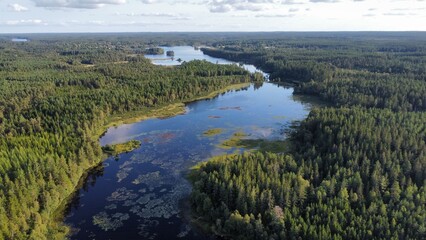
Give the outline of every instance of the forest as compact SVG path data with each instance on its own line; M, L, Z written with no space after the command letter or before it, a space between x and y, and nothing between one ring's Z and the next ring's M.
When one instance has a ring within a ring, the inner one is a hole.
M288 147L281 153L262 151L217 157L196 167L189 176L194 185L190 201L195 218L215 234L232 239L426 239L426 35L422 33L177 33L103 34L32 34L12 36L26 38L29 42L12 42L10 36L0 34L0 239L65 239L69 233L69 227L63 224L61 210L74 191L82 175L105 159L97 136L115 117L134 112L141 114L172 104L190 101L231 85L259 80L263 76L251 75L237 65L217 65L202 61L186 62L177 67L157 67L143 57L144 53L160 54L159 46L182 45L205 46L202 50L209 55L252 64L270 74L270 81L295 86L295 94L312 95L329 102L332 106L312 110L307 119L297 124L288 135Z
M167 68L153 65L140 54L150 45L142 40L119 41L112 38L93 40L90 36L79 39L36 39L23 43L16 43L4 39L0 41L0 213L0 239L63 239L69 231L68 227L61 223L61 212L57 212L66 202L68 197L74 192L80 178L88 169L100 163L104 156L96 134L115 116L134 111L144 112L170 104L188 101L234 84L252 81L249 73L236 65L216 65L201 61L188 62L174 68Z
M195 185L191 199L194 211L211 232L226 238L239 239L425 239L426 232L426 51L424 38L393 36L366 36L327 37L275 39L218 42L213 48L203 48L204 52L210 55L254 64L270 74L270 81L295 85L295 94L315 95L331 103L331 107L313 109L307 119L298 124L289 134L290 147L282 153L259 152L223 156L201 164L192 171L190 177Z

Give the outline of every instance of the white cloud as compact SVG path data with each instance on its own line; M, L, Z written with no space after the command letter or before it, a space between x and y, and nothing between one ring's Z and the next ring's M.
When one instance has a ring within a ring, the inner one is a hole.
M47 25L47 23L42 20L38 19L22 19L20 20L9 20L5 22L6 25L10 25L14 26L21 25L25 26L42 25Z
M260 18L287 18L297 16L294 14L257 14L259 15L255 15L255 17Z
M310 2L317 3L333 3L340 2L340 0L310 0Z
M256 11L254 12L262 11L268 9L270 5L275 4L279 4L282 2L279 0L214 0L209 2L209 6L210 12L219 13L221 13L233 11Z
M426 9L426 0L379 0L375 1L343 0L19 0L0 0L4 4L0 18L0 32L52 32L69 31L73 32L122 31L276 31L297 31L378 30L410 30L425 31ZM79 8L94 9L90 11L80 11Z
M212 4L210 7L210 11L214 13L220 13L229 12L233 10L233 9L232 5L226 4Z
M127 0L32 0L36 5L37 7L58 8L80 8L93 9L102 7L109 4L114 5L126 4Z
M28 8L19 4L15 3L13 4L9 4L8 7L14 11L16 12L20 12L27 11L28 9Z

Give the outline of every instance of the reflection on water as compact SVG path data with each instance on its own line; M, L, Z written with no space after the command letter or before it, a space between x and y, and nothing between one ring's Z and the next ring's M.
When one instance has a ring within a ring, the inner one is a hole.
M102 145L136 139L142 142L141 147L132 152L119 155L118 162L112 157L103 162L104 168L102 174L96 174L96 185L92 179L78 192L75 203L71 205L66 222L74 227L78 232L71 238L78 239L172 239L180 237L187 239L206 239L206 236L200 235L181 217L180 201L190 194L191 187L184 176L190 167L215 155L230 153L240 149L224 149L217 146L237 132L244 132L249 138L284 139L283 130L294 120L300 120L305 118L309 110L307 106L293 100L293 89L282 87L269 83L264 83L263 86L251 86L245 90L228 92L213 99L194 102L187 105L187 113L166 119L152 119L132 124L128 124L109 129L100 140ZM203 133L212 128L219 128L223 130L217 135L206 137Z
M180 65L183 61L200 60L205 60L213 63L224 64L231 64L234 62L223 59L211 57L207 55L203 54L202 50L195 49L191 46L175 46L173 47L160 47L164 49L164 54L156 55L145 55L146 58L151 59L154 64L161 65ZM174 51L174 56L172 57L167 56L166 53L168 51ZM182 61L177 61L180 59Z
M237 132L242 132L248 139L261 139L280 140L285 139L285 133L293 121L305 119L311 106L293 98L293 88L282 87L269 83L251 85L247 88L222 94L212 99L193 102L186 106L186 114L164 119L152 119L132 124L127 124L109 129L100 140L101 145L125 142L134 139L141 141L141 147L129 153L120 154L117 159L111 157L104 161L99 171L95 171L87 178L86 183L77 193L74 202L70 204L65 222L75 228L75 234L70 238L79 240L90 239L209 239L210 237L200 234L183 217L182 200L188 197L191 191L191 186L184 176L190 167L213 156L245 150L232 148L228 149L219 147L220 143L230 138ZM204 59L212 62L229 63L224 60L209 57L190 47L175 47L171 49L166 47L164 51L173 50L176 58L181 58L185 61L195 59ZM210 136L202 134L211 129L220 129L217 134ZM152 60L158 64L176 64L170 60Z
M185 61L198 60L204 60L208 61L212 63L221 64L237 64L237 63L230 61L225 59L212 57L204 54L202 51L191 46L174 46L172 47L160 47L164 49L164 54L156 55L145 55L146 58L151 59L152 63L157 65L161 65L170 66L179 65ZM248 71L252 73L256 72L260 72L264 75L267 80L269 75L257 69L254 65L246 64L238 64L240 66ZM168 51L174 51L174 57L170 57L165 53Z

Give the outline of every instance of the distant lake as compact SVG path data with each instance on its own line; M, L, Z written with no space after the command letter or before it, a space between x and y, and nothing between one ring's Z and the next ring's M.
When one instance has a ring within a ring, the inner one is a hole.
M175 46L171 47L160 47L164 49L164 54L156 55L143 55L147 58L151 60L153 64L157 65L161 65L170 66L179 65L184 61L199 60L204 60L208 61L212 63L223 64L237 64L252 73L257 72L263 72L259 70L254 66L249 64L245 64L235 63L235 62L220 58L212 57L203 53L202 51L191 46ZM166 55L167 51L174 51L174 57L170 57ZM268 74L264 73L265 77L268 77ZM178 60L179 58L182 62L179 62Z
M76 232L71 238L80 240L91 239L210 239L191 225L183 215L188 209L182 206L183 200L187 198L191 192L191 185L184 177L191 167L214 156L243 151L245 148L224 148L219 145L239 131L246 134L246 138L255 139L282 140L286 138L285 132L294 121L303 120L309 112L312 106L309 102L303 102L293 97L293 89L268 83L247 86L243 89L231 91L208 100L201 100L187 104L185 114L165 119L152 119L110 128L100 140L101 145L125 142L134 139L142 142L141 147L131 152L120 154L117 159L111 157L105 160L100 167L88 176L84 186L79 190L69 207L65 222L75 228ZM204 59L215 63L223 60L201 55L199 51L186 47L173 47L166 50L174 49L176 57L184 57L188 62L192 56L196 59ZM212 129L221 129L220 133L213 136L207 136L202 133ZM152 61L156 63L175 64L170 60Z
M11 41L14 42L27 42L28 40L29 39L21 38L12 38Z

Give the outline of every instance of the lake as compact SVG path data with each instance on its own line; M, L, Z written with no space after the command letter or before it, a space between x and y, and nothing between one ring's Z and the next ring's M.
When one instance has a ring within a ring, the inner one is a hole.
M77 231L70 239L210 239L192 226L183 215L182 201L190 195L192 185L185 179L185 175L191 167L201 161L205 161L210 157L245 150L241 148L226 148L220 145L235 134L243 132L250 139L285 140L285 132L294 120L304 120L312 106L309 102L298 100L293 97L293 89L269 83L264 83L225 93L212 99L193 102L186 105L186 113L165 119L152 119L110 128L100 139L100 145L119 143L134 139L142 142L141 147L131 152L120 154L117 158L111 157L107 159L95 170L90 173L83 186L77 193L69 207L65 222ZM202 58L215 63L223 60L205 56L199 56L199 52L190 47L166 48L175 52L175 56L186 60ZM211 129L221 129L217 135L209 136L202 134ZM163 60L152 60L158 64Z
M174 47L161 47L165 50L163 54L155 55L145 55L146 58L150 59L153 64L158 65L173 66L182 64L177 60L180 59L183 61L200 60L205 60L213 63L220 64L238 64L236 63L225 59L212 57L203 53L200 49L196 49L191 46L176 46ZM263 73L266 78L270 75L266 74L268 73L264 73L256 68L255 65L238 63L241 67L247 70L252 73L259 72ZM167 51L173 51L175 56L171 57L167 56Z
M27 42L28 40L29 39L21 38L12 38L11 41L14 42Z

